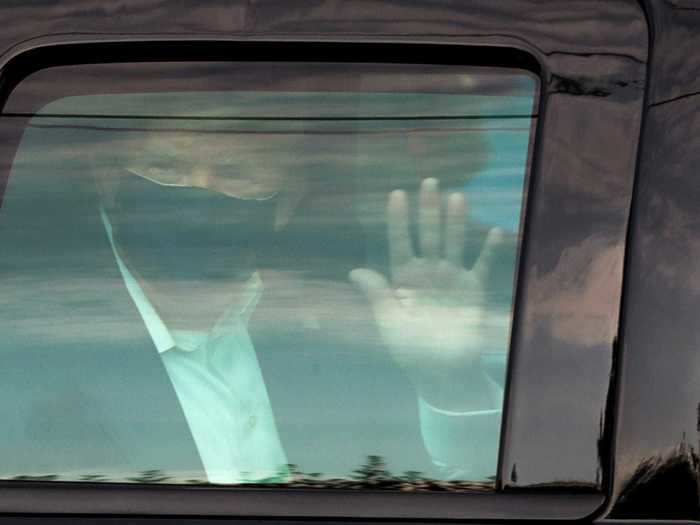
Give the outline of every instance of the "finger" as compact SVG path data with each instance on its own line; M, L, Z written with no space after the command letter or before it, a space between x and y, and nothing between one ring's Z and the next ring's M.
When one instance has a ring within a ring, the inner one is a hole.
M437 179L433 178L425 178L421 185L419 199L419 235L421 252L423 257L430 259L438 259L440 251L440 240L441 236L440 227L440 205L439 184Z
M486 282L495 265L498 255L498 248L504 244L505 238L504 232L499 228L493 228L488 233L481 252L473 268L474 271L479 281Z
M445 243L445 254L447 261L459 267L463 265L464 250L466 227L466 220L467 208L465 196L462 192L450 194L448 198Z
M407 263L413 256L409 228L407 199L405 191L395 190L389 194L387 209L388 235L390 256L390 261L392 269L400 265Z
M357 286L368 299L374 311L375 317L380 318L384 315L389 314L394 308L398 307L398 302L394 294L385 277L373 270L362 268L351 270L349 277L351 282Z

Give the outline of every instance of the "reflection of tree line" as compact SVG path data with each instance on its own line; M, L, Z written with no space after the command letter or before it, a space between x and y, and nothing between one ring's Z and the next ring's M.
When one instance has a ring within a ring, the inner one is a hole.
M412 491L474 491L485 492L492 491L495 485L494 481L480 482L461 480L440 480L428 477L418 471L407 471L399 475L391 474L384 459L377 455L369 455L361 466L356 469L346 478L328 478L319 472L305 473L299 470L298 466L291 464L282 466L274 476L262 479L246 479L245 475L240 485L250 488L314 488L347 489L366 489ZM10 478L17 481L68 481L91 482L122 482L152 484L177 484L208 485L207 481L199 479L184 479L169 475L161 470L145 470L134 476L117 479L101 474L85 474L71 479L62 479L60 475L53 474L43 475L20 475Z

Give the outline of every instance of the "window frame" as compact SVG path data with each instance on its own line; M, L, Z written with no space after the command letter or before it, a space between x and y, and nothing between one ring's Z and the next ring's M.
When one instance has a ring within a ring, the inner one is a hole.
M0 481L0 512L18 513L125 514L185 516L229 516L252 517L427 519L573 519L588 515L604 503L603 484L574 483L563 489L555 484L534 490L510 491L519 488L510 475L508 463L514 438L535 427L536 421L513 423L511 397L519 394L513 378L528 383L537 379L529 371L523 371L518 363L527 358L528 348L520 337L523 322L526 280L525 264L532 232L528 213L539 190L536 183L542 149L547 103L552 75L543 56L529 46L487 45L454 42L421 44L380 41L317 41L286 38L264 40L220 39L145 39L131 36L111 37L102 39L93 37L79 42L58 41L28 44L25 49L19 49L0 66L0 108L20 81L34 71L55 65L83 64L140 59L213 60L226 55L231 61L231 51L245 50L246 60L305 61L352 61L502 66L526 69L540 76L538 109L539 121L534 136L526 184L521 243L516 271L513 326L508 363L506 400L502 423L497 491L489 494L465 493L409 493L335 490L331 489L265 489L58 482ZM4 192L4 181L0 179L0 194Z

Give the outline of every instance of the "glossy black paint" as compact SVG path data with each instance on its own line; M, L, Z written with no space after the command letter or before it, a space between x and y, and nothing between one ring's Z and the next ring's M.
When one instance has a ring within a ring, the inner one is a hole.
M619 518L700 519L698 488L700 460L698 453L700 422L700 325L697 320L700 309L700 143L700 57L697 52L700 45L700 2L654 0L647 3L647 9L653 21L653 48L649 81L649 93L631 226L623 306L620 403L615 444L615 482L610 516Z
M5 67L32 49L51 46L58 55L74 52L60 44L190 40L206 53L207 42L263 41L284 42L404 43L431 45L512 47L528 53L541 65L543 84L540 128L536 140L519 281L499 481L503 494L416 497L409 494L399 512L387 495L277 493L276 501L253 491L207 491L199 500L184 500L183 491L154 487L144 492L115 488L111 500L107 488L92 489L80 499L69 497L70 486L48 487L44 490L20 484L0 489L0 512L119 512L184 514L361 516L366 517L575 518L591 515L600 507L609 481L613 362L622 287L622 268L646 81L648 36L644 12L634 0L537 1L511 0L462 2L421 0L412 2L371 0L344 2L328 0L231 2L208 0L174 2L133 0L37 2L5 2L0 8L0 60ZM627 427L621 424L616 451L622 457ZM156 493L167 499L158 507ZM618 460L616 473L625 473ZM349 498L361 498L349 506Z

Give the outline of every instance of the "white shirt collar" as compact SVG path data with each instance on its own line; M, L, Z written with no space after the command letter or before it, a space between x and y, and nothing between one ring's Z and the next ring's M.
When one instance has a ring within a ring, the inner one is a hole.
M208 334L200 332L169 330L139 284L119 255L113 237L112 226L105 212L101 207L100 213L111 247L127 290L135 305L157 350L161 354L176 347L186 351L196 350L206 339ZM247 323L259 300L262 293L262 280L256 270L242 288L242 294L240 300L230 307L213 325L211 333L214 336L237 322Z

